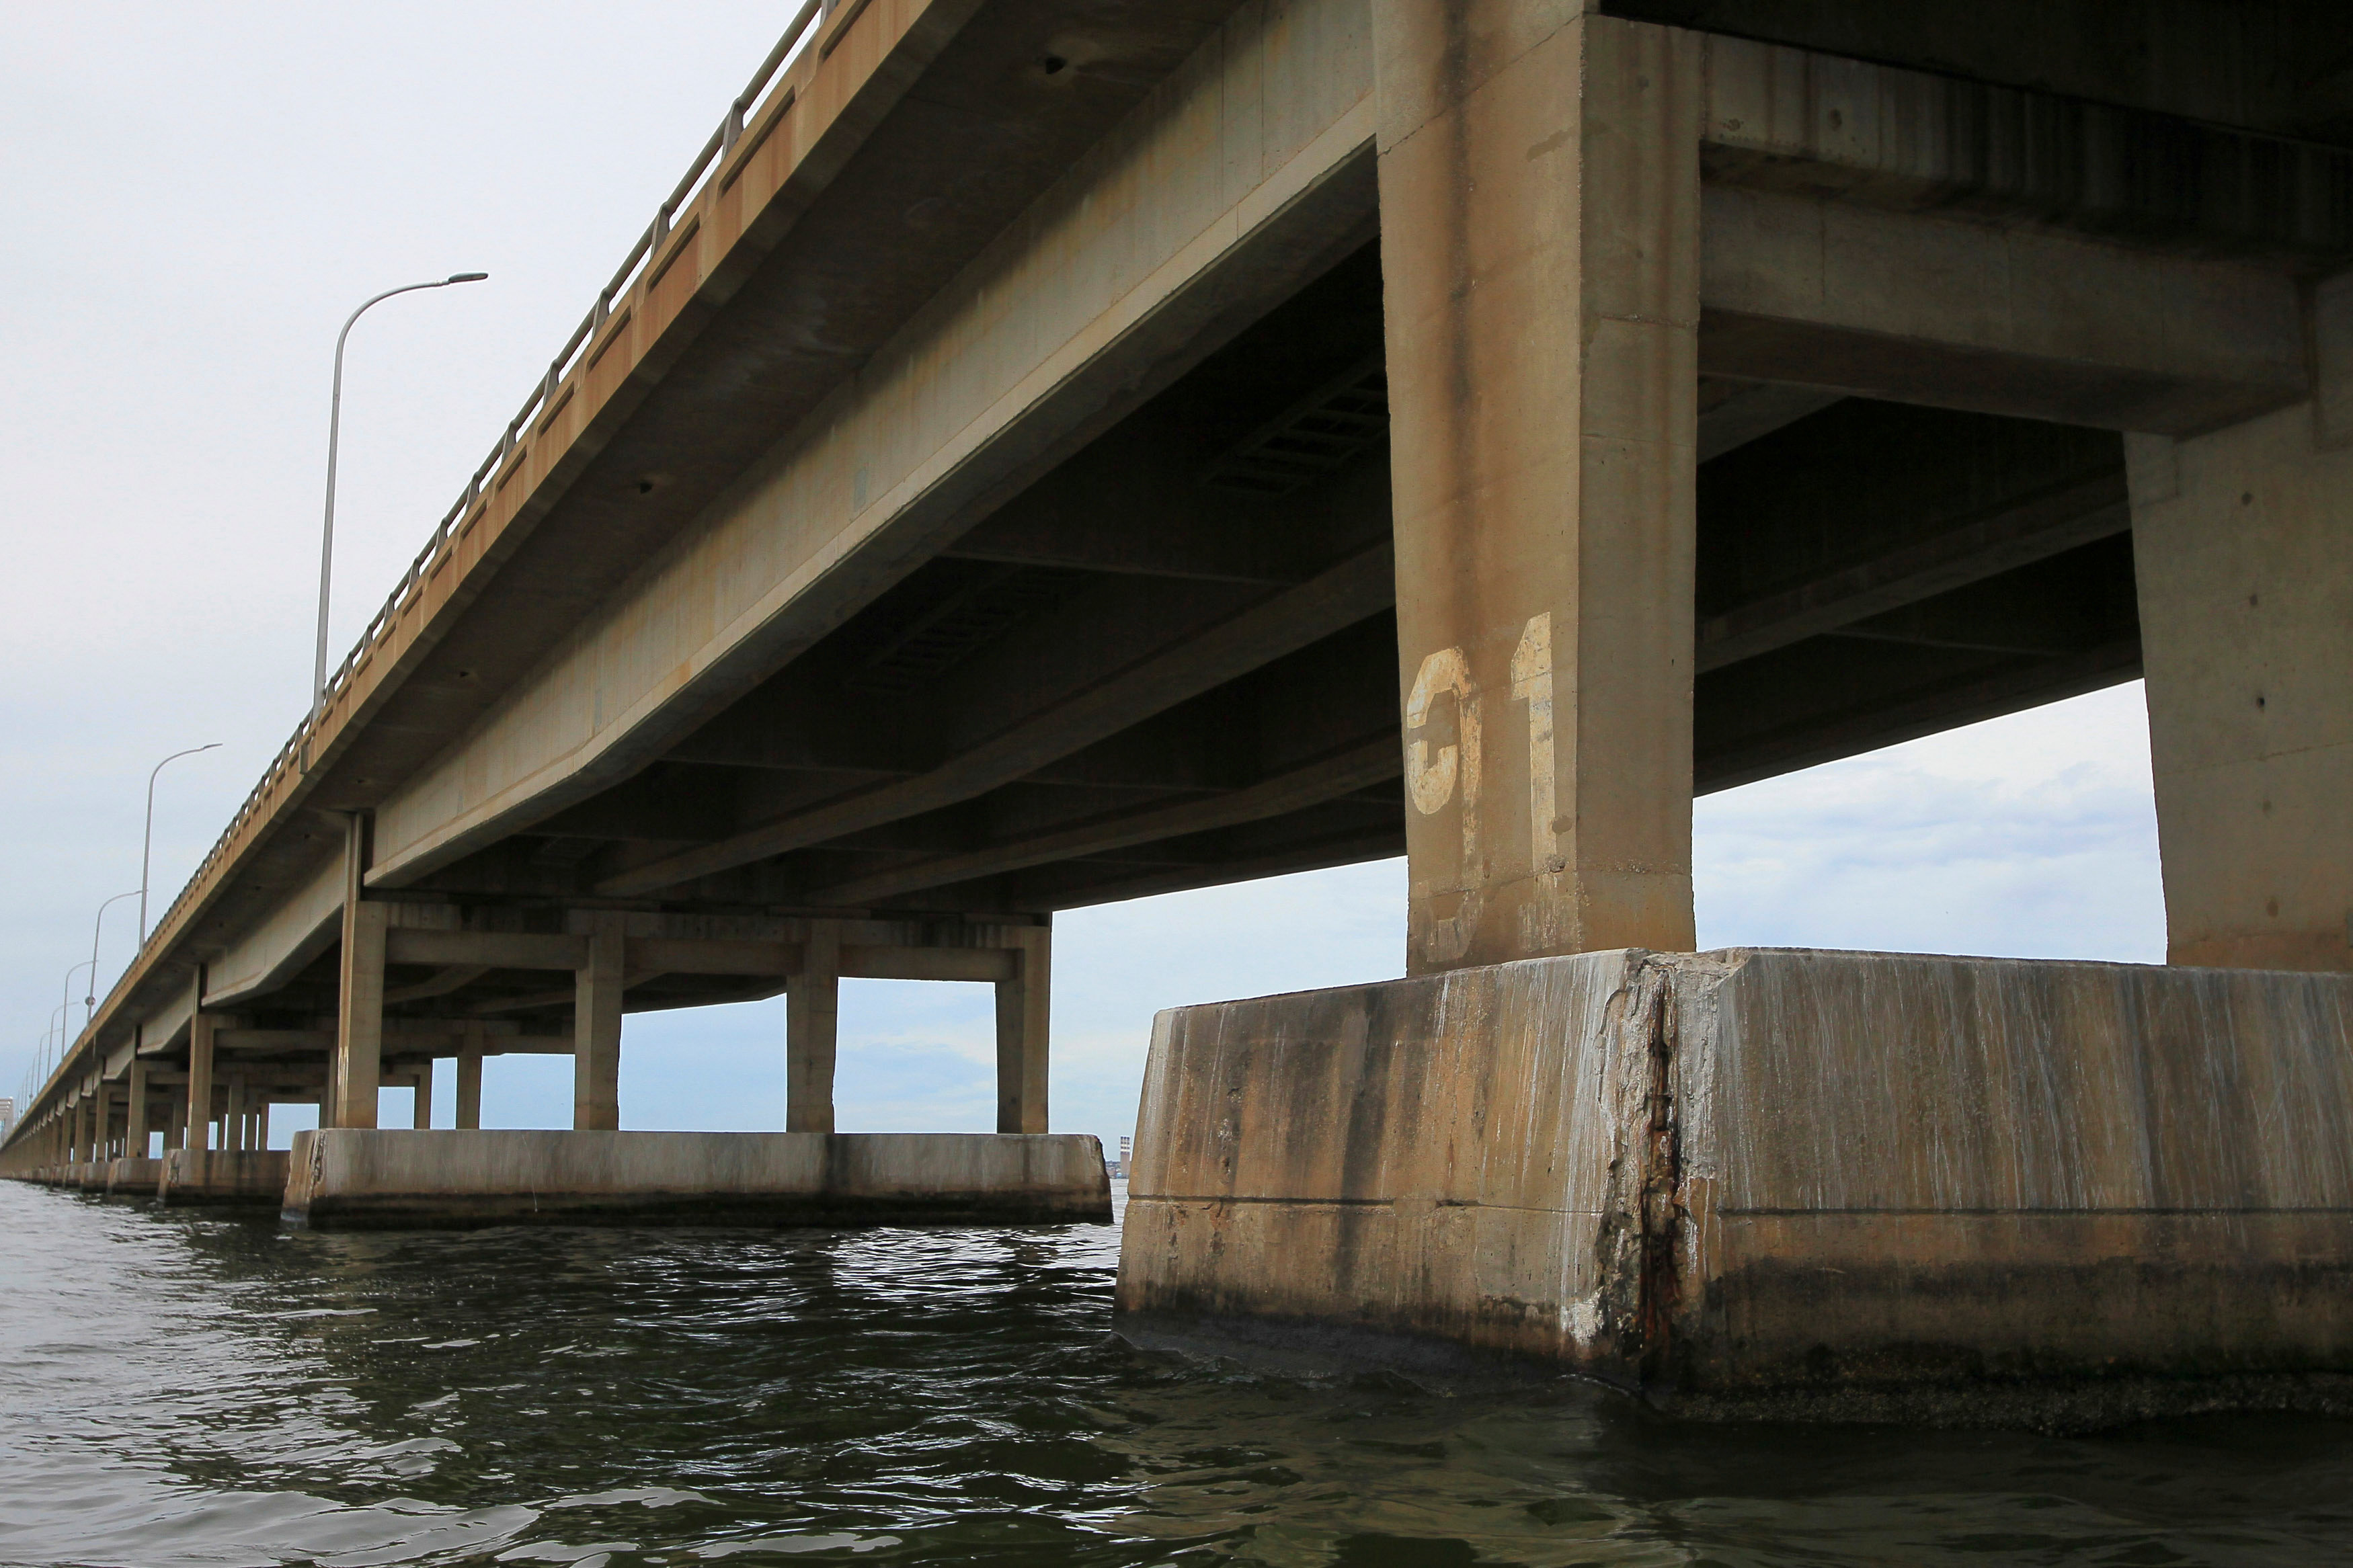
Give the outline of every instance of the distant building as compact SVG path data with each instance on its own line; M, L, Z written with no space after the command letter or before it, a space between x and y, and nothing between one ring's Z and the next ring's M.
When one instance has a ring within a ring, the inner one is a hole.
M1112 1177L1124 1179L1127 1175L1132 1156L1132 1138L1124 1135L1118 1141L1118 1158L1110 1163L1109 1173Z

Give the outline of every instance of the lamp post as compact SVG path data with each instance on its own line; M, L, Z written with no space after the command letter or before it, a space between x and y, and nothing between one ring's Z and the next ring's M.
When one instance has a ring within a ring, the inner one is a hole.
M141 889L134 889L110 898L100 905L93 927L93 952L90 961L89 991L86 994L86 1025L90 1017L94 1017L95 997L95 979L99 943L104 912L112 903L138 896Z
M173 753L158 763L151 772L146 798L145 827L142 839L142 880L139 891L139 940L142 951L147 934L147 916L154 789L156 778L162 767L173 760L217 748L220 743L215 742Z
M327 670L329 604L332 572L332 554L340 419L341 385L345 343L349 332L361 315L377 303L400 294L487 279L487 273L470 272L452 275L443 279L404 286L379 294L363 302L347 319L338 335L334 355L318 618L310 731L314 736L323 710ZM306 766L310 745L307 738L303 750Z
M70 1001L70 980L73 973L87 966L85 963L78 962L66 972L61 986L61 1005L53 1016L58 1053L61 1060L64 1043L68 1037Z

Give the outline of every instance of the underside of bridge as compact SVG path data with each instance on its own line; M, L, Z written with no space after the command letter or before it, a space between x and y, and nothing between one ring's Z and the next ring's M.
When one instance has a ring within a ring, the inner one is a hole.
M602 896L693 911L962 917L1033 913L1404 853L1379 257L1370 242L1291 297L625 782L423 879L404 896L563 909ZM1712 377L1702 379L1694 769L1699 792L1725 788L2135 678L2140 657L2122 445L2114 432ZM387 978L392 1010L540 1019L560 1035L573 998L539 973L396 968ZM632 1011L771 994L782 980L670 974L630 987ZM856 829L768 848L774 829L881 795ZM338 978L331 952L283 994L295 1013L332 1014ZM1089 701L1110 677L1126 700Z
M1301 290L623 784L425 879L419 892L561 903L615 893L689 909L959 914L1042 911L1403 853L1378 248L1369 244ZM1702 384L1695 773L1700 791L1731 786L2136 677L2140 658L2121 441L2114 433L1708 377ZM769 850L762 830L879 795L893 798L857 829ZM1082 701L1109 676L1129 698L1121 707Z

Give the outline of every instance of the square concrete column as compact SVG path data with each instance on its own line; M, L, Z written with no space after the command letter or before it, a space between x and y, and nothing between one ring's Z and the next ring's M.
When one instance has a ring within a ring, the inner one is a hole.
M143 1158L147 1155L150 1134L149 1064L134 1055L128 1070L125 1152L130 1157Z
M269 1114L270 1101L265 1097L259 1100L253 1111L253 1130L250 1147L258 1151L268 1150L269 1141Z
M483 1031L479 1024L469 1024L464 1036L465 1043L457 1058L454 1127L464 1130L479 1130L480 1125L480 1108Z
M2316 450L2311 406L2302 405L2193 439L2127 437L2128 470L2169 962L2181 964L2308 971L2353 970L2353 449Z
M368 813L353 813L347 820L343 909L335 1055L332 1069L332 1125L371 1129L377 1125L381 1067L385 955L390 907L364 899L364 877L371 858L372 820Z
M213 1092L216 1037L218 1018L199 1009L192 1014L188 1061L188 1079L184 1090L185 1146L195 1152L210 1150L209 1127Z
M622 915L601 910L593 918L587 964L575 973L575 1130L617 1131L617 1079L621 1042L625 952Z
M1374 0L1379 181L1408 814L1409 973L1628 945L1683 952L1694 946L1690 869L1702 82L1694 34L1591 16L1556 0Z
M829 921L811 921L800 971L787 976L786 1058L786 1131L828 1132L835 1131L834 1084L838 1038L840 946L839 923Z
M1051 930L1043 926L1021 928L1013 952L1014 974L996 983L998 1133L1047 1133Z
M427 1058L419 1064L415 1073L414 1092L415 1100L411 1126L416 1130L428 1130L431 1126L431 1109L434 1088L434 1068L432 1059Z
M246 1087L243 1074L233 1072L227 1078L222 1128L223 1133L222 1147L228 1152L243 1152L246 1147Z

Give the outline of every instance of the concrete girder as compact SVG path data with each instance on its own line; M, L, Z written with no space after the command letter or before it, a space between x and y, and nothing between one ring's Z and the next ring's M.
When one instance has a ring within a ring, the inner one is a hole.
M2193 435L2302 401L2310 393L2298 277L2277 267L2160 253L2072 235L1986 225L1957 218L1862 207L1831 198L1710 185L1703 195L1701 373L2116 430Z
M1394 596L1394 567L1386 546L1365 552L1302 585L1230 616L1006 729L976 749L911 781L877 786L849 799L745 831L720 843L666 858L607 879L596 889L605 896L635 896L976 796L1127 727L1136 720L1201 693L1377 612Z

